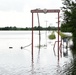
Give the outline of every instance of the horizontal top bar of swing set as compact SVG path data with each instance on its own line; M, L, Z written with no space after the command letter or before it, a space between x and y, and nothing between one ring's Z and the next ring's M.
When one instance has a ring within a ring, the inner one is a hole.
M59 13L61 11L58 9L42 9L44 10L39 9L35 9L30 11L32 12L30 13Z

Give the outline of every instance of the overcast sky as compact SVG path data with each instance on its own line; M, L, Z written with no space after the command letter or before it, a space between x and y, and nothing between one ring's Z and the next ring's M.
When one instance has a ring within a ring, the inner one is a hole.
M60 8L62 5L62 0L0 0L0 27L10 26L23 27L30 27L31 25L31 14L30 10L38 8L45 9L43 8L50 9L60 9ZM52 25L55 26L57 26L56 21L57 23L57 15L55 12L54 14L52 13L50 14L39 14L40 18L39 16L40 20L40 25L45 27L46 25L46 21L48 21L47 24L48 27L49 25L52 26ZM37 18L37 14L35 14L34 17L34 26L37 26L38 25Z

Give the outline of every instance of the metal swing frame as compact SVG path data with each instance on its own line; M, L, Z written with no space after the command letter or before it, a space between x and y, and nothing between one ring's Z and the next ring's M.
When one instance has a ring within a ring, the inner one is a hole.
M60 10L58 9L33 9L35 10L31 10L32 16L32 63L34 63L34 58L33 51L34 41L33 43L34 39L33 40L34 36L33 38L34 33L33 30L34 30L33 26L34 27L33 21L34 23L34 13L45 13L43 14L50 13L58 13L58 62L59 60L59 21L60 23L59 19L60 17L59 16Z

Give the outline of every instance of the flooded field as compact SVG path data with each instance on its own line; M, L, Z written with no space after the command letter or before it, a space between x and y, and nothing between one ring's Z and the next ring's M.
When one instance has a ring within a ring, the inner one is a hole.
M58 57L57 50L58 52L57 44L56 42L55 50L56 56L54 55L54 51L53 49L55 41L57 41L58 38L57 38L58 34L56 33L55 32L56 38L55 40L52 40L48 39L48 35L52 34L51 33L51 31L47 31L47 33L46 35L46 31L41 31L41 42L40 40L41 46L39 51L39 35L38 31L34 31L34 63L32 63L31 50L32 50L31 47L32 49L31 43L32 39L31 41L31 35L32 37L31 31L0 31L0 75L68 75L68 70L71 66L73 63L73 58L70 48L68 48L68 56L63 56L63 52L62 54L62 58L61 56L58 64L58 59L57 55ZM70 40L69 43L70 46L72 44L72 40ZM62 49L63 51L63 46L62 45ZM65 51L67 49L65 48L64 48ZM65 42L64 45L65 47ZM71 75L71 73L69 74Z

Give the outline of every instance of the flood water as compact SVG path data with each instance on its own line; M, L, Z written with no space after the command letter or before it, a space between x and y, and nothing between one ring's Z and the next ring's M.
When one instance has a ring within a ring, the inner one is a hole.
M55 32L56 38L55 40L50 40L47 36L51 34L51 31L41 31L41 37L40 44L41 42L40 52L39 49L39 33L38 31L34 31L34 62L32 65L32 58L31 60L32 56L31 58L32 54L31 56L32 47L31 42L32 44L31 35L32 37L31 31L0 31L0 75L68 75L68 70L68 69L72 67L73 62L73 58L70 48L68 48L68 56L63 56L63 54L62 52L62 57L59 58L59 63L58 60L58 55L57 51L58 53L57 42L56 44L54 49L55 49L56 56L54 55L54 51L53 49L55 41L57 41L58 38L56 37L59 36ZM69 43L69 45L72 44L72 40L70 40ZM64 52L66 49L67 48L64 48ZM62 45L62 49L63 51L63 47ZM64 45L65 47L65 42ZM70 75L71 75L71 73L69 74ZM21 48L22 46L22 50Z

